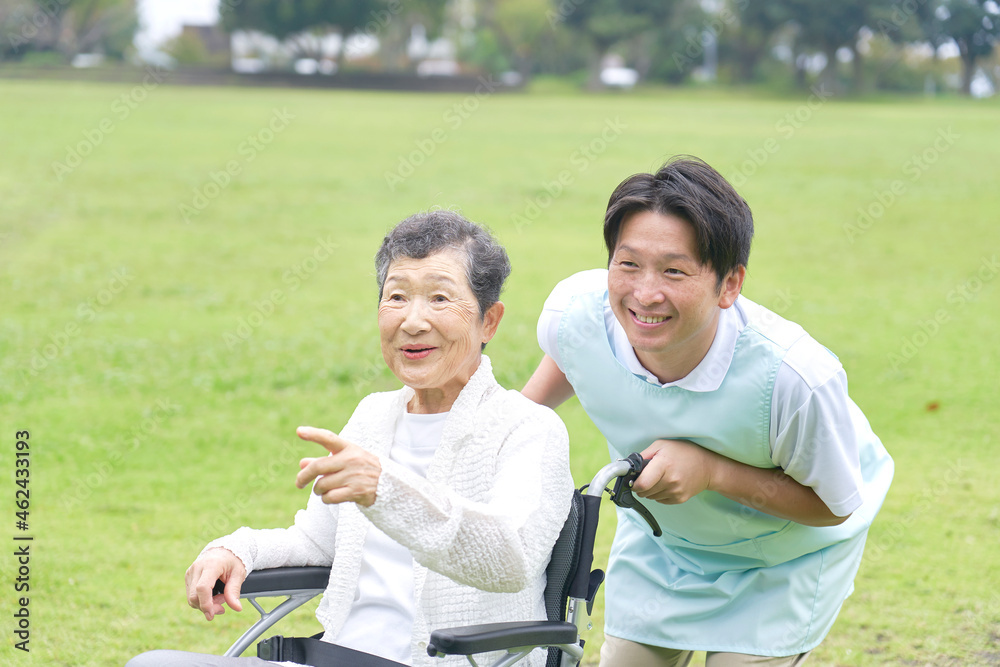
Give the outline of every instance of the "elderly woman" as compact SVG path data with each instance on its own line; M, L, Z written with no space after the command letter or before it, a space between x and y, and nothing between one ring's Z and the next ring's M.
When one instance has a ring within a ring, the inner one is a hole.
M303 459L295 483L301 488L312 482L313 494L290 528L270 530L241 529L208 545L186 572L188 602L210 620L227 606L240 611L239 588L253 569L332 564L330 582L315 615L324 627L323 641L410 665L466 664L463 656L432 660L425 652L431 630L470 624L545 618L543 594L548 557L568 512L573 485L568 466L568 436L554 412L498 385L482 349L494 335L505 310L498 296L511 268L505 251L486 230L447 210L407 217L386 236L375 258L380 295L378 321L383 358L404 388L365 397L340 433L302 426L297 436L323 446L330 455ZM174 651L153 651L134 658L127 666L273 664L254 658L229 658ZM545 653L537 650L525 665L544 665ZM212 588L218 578L226 582L224 594L213 597Z

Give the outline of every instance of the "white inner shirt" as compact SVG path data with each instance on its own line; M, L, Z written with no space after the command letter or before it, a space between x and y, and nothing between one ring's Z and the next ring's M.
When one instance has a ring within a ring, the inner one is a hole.
M799 483L812 488L836 516L847 516L862 505L861 489L863 485L853 419L864 418L848 397L846 372L837 363L838 371L830 374L832 356L819 345L793 346L778 369L771 401L770 440L772 462ZM689 391L708 392L719 388L732 362L738 337L747 324L747 317L741 306L741 295L732 307L721 311L715 338L705 358L686 376L674 382L662 383L642 365L609 304L605 302L604 317L607 334L617 360L634 374L650 383L664 387L676 386ZM545 303L537 325L539 346L563 370L558 344L559 322L570 299L576 295L607 288L607 269L594 269L575 274L560 282L553 290Z
M373 525L368 528L364 545L358 586L349 615L335 642L339 645L410 665L412 660L410 643L415 605L413 586L413 560L409 551ZM447 413L429 414L404 413L398 422L390 455L391 459L424 477L440 440Z

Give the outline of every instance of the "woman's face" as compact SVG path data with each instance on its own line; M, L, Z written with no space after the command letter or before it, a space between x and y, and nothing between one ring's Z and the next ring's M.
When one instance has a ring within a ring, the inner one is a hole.
M417 392L410 412L442 412L447 410L479 366L482 345L493 337L503 313L503 304L497 301L481 319L478 303L466 277L464 252L453 249L445 249L422 259L400 258L389 265L380 301L378 316L382 354L387 364L397 378Z

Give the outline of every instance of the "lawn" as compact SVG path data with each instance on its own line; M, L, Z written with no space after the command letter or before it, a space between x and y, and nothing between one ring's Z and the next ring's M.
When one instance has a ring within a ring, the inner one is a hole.
M1000 494L994 479L1000 463L998 313L998 102L954 100L839 101L816 92L778 99L712 91L648 91L630 95L502 94L437 95L170 86L153 78L139 86L0 81L0 430L4 508L0 664L114 666L143 650L168 646L221 653L252 613L227 614L210 625L183 600L183 572L207 540L242 526L285 526L307 497L292 484L298 458L318 453L293 435L300 423L340 429L362 395L397 386L378 352L372 256L387 227L415 211L452 206L494 229L510 252L514 269L504 296L508 314L488 351L502 385L522 387L540 357L534 335L537 313L553 284L575 271L604 265L600 228L608 195L619 181L681 152L702 156L737 184L754 211L757 229L745 294L803 325L845 363L853 395L896 460L895 484L873 529L854 593L809 665L1000 665ZM574 476L582 484L607 460L606 446L575 400L559 409L571 432ZM30 654L14 649L18 603L16 546L30 544ZM27 530L16 529L14 472L18 431L30 432L30 511ZM602 603L599 599L586 664L597 665ZM614 526L609 510L598 539L604 563ZM316 631L308 612L286 634Z

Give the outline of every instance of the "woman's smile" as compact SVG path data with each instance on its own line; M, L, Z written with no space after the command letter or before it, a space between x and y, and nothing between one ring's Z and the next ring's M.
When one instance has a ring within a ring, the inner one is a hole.
M412 360L418 360L426 357L437 348L427 346L409 346L401 348L401 350L406 358Z

